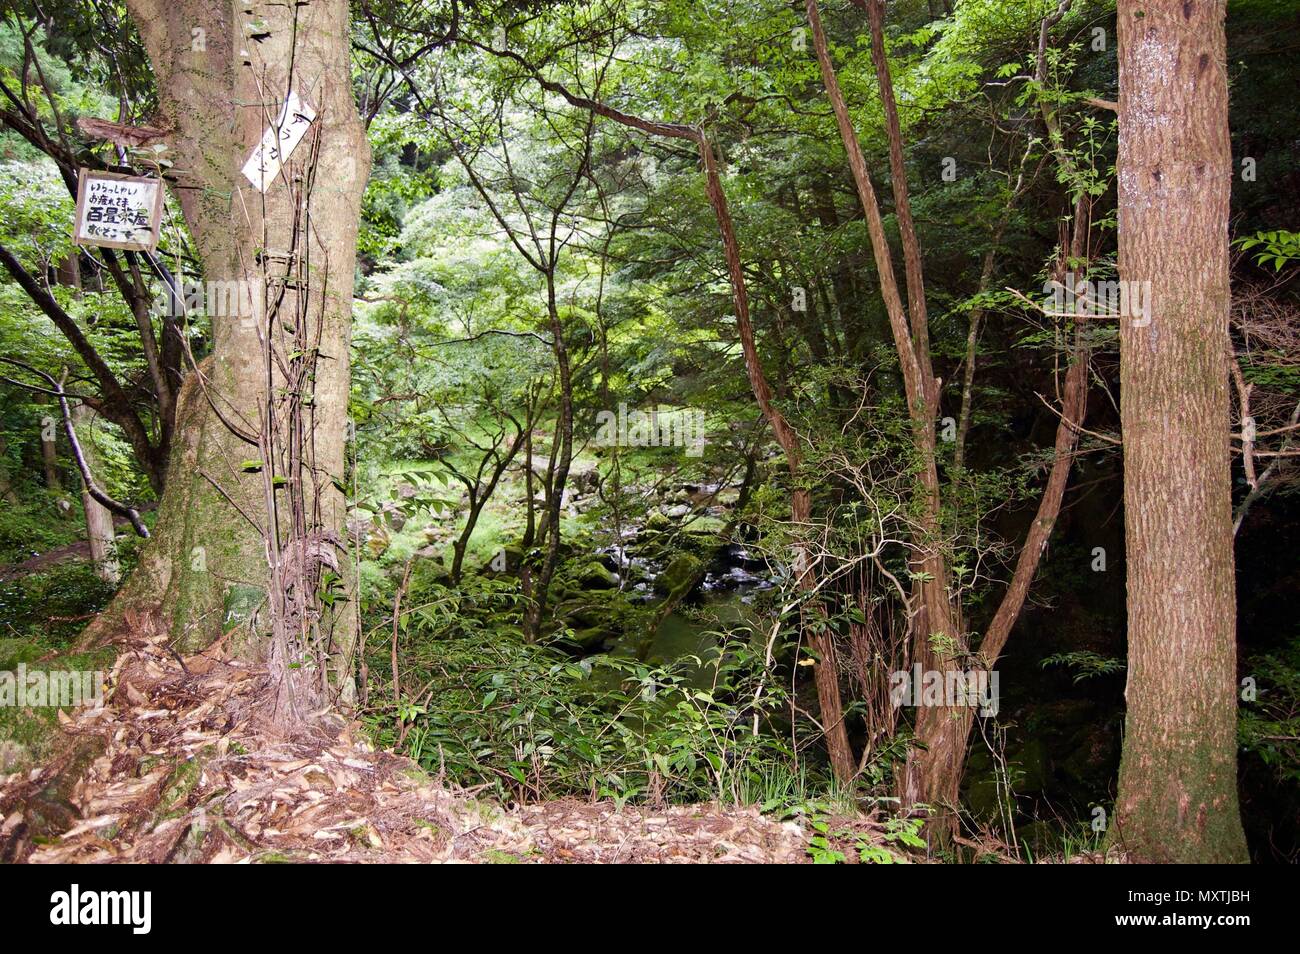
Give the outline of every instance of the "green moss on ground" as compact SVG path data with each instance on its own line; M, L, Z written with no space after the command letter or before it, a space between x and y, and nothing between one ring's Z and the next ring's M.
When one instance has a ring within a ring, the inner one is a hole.
M47 762L57 753L64 738L59 729L58 714L60 707L51 705L37 706L0 705L0 773L20 772ZM68 654L41 660L48 650L34 641L18 639L0 640L0 671L17 674L19 665L25 666L25 672L87 671L109 673L117 653L111 648Z

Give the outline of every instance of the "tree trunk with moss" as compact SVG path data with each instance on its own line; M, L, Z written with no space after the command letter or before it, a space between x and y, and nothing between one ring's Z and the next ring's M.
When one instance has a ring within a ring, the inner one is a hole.
M1137 860L1164 862L1239 862L1248 860L1236 793L1235 605L1230 472L1227 328L1229 316L1228 222L1231 174L1223 0L1120 0L1118 14L1120 82L1118 180L1120 277L1127 282L1149 283L1150 316L1121 318L1121 379L1128 612L1127 716L1112 839Z
M212 354L190 370L178 399L175 441L154 537L118 598L84 636L87 643L110 641L128 620L156 614L180 651L192 651L233 630L240 653L256 660L266 652L264 635L250 621L267 603L280 559L270 527L285 525L279 494L299 480L307 493L313 535L341 544L346 503L342 493L347 433L351 304L360 204L369 169L369 149L351 91L348 4L343 0L314 0L298 4L215 4L193 0L130 0L128 6L150 59L157 83L170 186L196 245L209 291L215 282L246 282L210 313ZM268 411L284 388L283 355L273 360L266 341L276 342L290 317L307 322L315 360L304 393L297 395L302 432L295 439L306 449L268 497L265 475L246 463L260 456L255 436L266 431ZM315 121L291 158L263 195L240 172L268 127L274 127L290 90L317 111ZM343 608L329 618L331 665L347 682L356 629L348 602L334 602Z

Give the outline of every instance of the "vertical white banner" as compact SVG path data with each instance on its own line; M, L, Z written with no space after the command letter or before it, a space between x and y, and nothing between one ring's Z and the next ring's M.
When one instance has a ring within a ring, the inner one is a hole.
M315 109L302 101L295 92L290 91L276 124L265 131L261 141L243 167L242 172L254 187L265 194L278 175L284 163L305 136L316 115Z

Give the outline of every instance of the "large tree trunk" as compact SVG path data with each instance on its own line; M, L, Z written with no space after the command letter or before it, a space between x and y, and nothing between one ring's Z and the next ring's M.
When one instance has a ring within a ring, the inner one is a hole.
M807 539L812 509L811 493L799 484L804 478L798 435L773 400L771 387L763 370L750 313L740 249L711 142L701 133L696 141L706 178L706 191L721 233L745 367L755 399L785 454L792 487L791 516L798 589L809 597L801 612L801 621L813 623L806 628L808 641L814 655L814 677L827 752L835 776L844 783L851 782L857 771L846 727L839 684L839 669L832 635L821 619L822 613L815 595L818 568L814 565Z
M234 629L250 659L266 654L265 632L250 622L259 609L276 604L271 584L302 537L340 541L346 503L341 490L345 462L351 305L359 208L369 168L369 148L354 103L350 80L348 6L345 0L315 0L307 4L203 2L196 0L130 0L128 5L152 64L176 180L170 183L193 235L207 281L241 281L252 306L212 315L213 354L189 373L177 401L176 434L155 536L116 603L87 633L87 642L110 639L125 610L158 611L182 650L193 650ZM241 168L268 127L274 125L290 89L318 111L313 127L264 196L242 176ZM318 352L299 392L285 396L285 366L304 359L289 350L286 326L301 323ZM343 611L330 620L329 652L346 688L354 635L353 614L342 601ZM273 415L285 461L265 461L260 474L240 463L261 458L257 437L269 432ZM277 500L298 488L307 501L307 525L283 512ZM273 465L288 489L277 491L266 478ZM278 417L291 402L297 409L292 419Z
M1223 0L1119 0L1118 19L1120 85L1118 179L1120 276L1126 282L1150 282L1151 319L1121 319L1121 384L1128 609L1127 715L1113 838L1136 860L1171 862L1239 862L1247 860L1236 786L1235 607L1230 485L1228 368L1225 346L1229 309L1228 223L1231 173Z
M546 547L539 573L532 589L525 617L525 635L531 641L541 636L544 615L550 595L550 587L558 567L560 546L562 542L562 515L564 494L573 458L573 384L570 358L564 338L564 328L559 316L556 292L556 260L553 253L547 261L546 279L548 324L552 337L552 348L556 363L560 398L552 449L550 476L544 526L549 534L545 541Z

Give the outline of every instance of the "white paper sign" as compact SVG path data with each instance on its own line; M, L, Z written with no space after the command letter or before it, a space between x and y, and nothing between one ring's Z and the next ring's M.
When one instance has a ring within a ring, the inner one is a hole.
M82 168L80 172L73 241L80 245L92 245L135 250L153 250L158 244L162 202L159 180L89 170Z
M265 193L278 175L283 164L305 136L316 115L314 108L301 101L297 94L291 91L275 125L266 130L259 144L243 167L242 174L260 191Z

